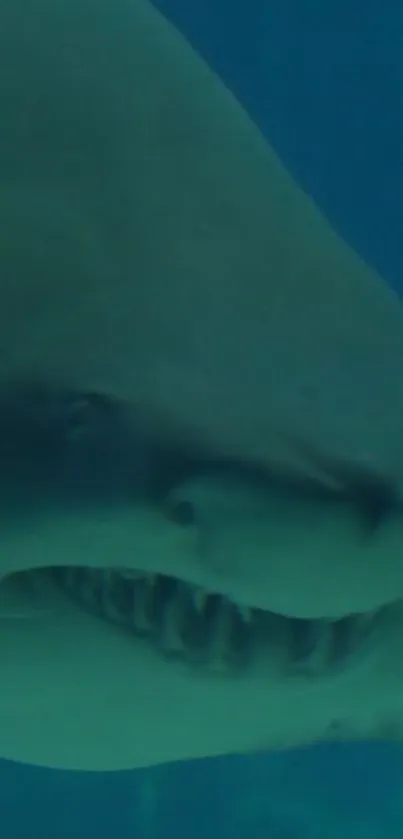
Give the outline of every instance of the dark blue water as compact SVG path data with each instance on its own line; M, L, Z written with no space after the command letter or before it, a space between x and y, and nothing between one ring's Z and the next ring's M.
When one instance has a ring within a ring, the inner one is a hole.
M1 773L0 800L1 835L8 839L107 839L133 839L138 836L147 839L207 839L321 839L401 839L403 832L403 755L400 748L381 744L375 747L365 744L361 746L346 745L243 758L211 760L127 773L106 775L62 773L3 764Z
M311 192L343 235L403 294L402 200L403 190L403 5L395 0L303 0L159 0L159 6L170 14L233 89L302 184ZM1 763L0 768L0 829L3 839L92 839L136 837L189 839L225 839L337 839L350 836L362 839L400 839L403 835L403 748L387 744L314 748L291 753L211 761L108 776L64 774Z

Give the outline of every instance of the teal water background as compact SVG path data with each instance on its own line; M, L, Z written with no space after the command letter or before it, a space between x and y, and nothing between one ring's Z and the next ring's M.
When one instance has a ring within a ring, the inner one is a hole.
M403 192L403 5L395 0L327 0L187 0L158 0L159 7L168 13L229 84L297 177L311 192L339 230L362 255L380 270L387 281L403 294L402 196ZM390 744L348 744L311 748L287 753L208 761L113 775L65 774L0 762L0 834L3 839L124 839L128 837L214 839L337 839L348 836L364 839L403 839L403 748Z
M135 839L278 839L401 839L403 832L403 754L401 748L390 744L343 744L246 757L213 759L124 773L98 774L65 773L8 764L0 766L0 828L3 839Z
M227 83L297 178L314 197L339 231L397 289L403 289L402 200L403 186L403 4L398 0L220 0L155 0L155 4L172 19Z

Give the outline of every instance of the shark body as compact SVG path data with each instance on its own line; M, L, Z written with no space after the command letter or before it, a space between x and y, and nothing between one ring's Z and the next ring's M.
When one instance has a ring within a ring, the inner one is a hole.
M403 589L401 488L403 469L402 310L382 281L332 230L308 197L297 187L241 107L181 36L146 0L120 0L108 5L89 0L4 0L0 7L0 381L2 482L0 620L2 692L0 703L0 756L63 768L117 769L233 751L290 746L328 736L400 736L403 714L400 657ZM184 466L171 467L179 452Z
M310 199L293 182L261 134L229 92L174 28L145 0L120 0L113 4L19 0L16 5L4 0L1 9L2 130L0 165L1 292L0 381L32 380L116 397L132 409L139 425L167 441L251 462L306 475L312 465L294 443L301 438L330 455L366 462L400 480L403 469L401 361L403 354L402 310L389 288L336 235Z

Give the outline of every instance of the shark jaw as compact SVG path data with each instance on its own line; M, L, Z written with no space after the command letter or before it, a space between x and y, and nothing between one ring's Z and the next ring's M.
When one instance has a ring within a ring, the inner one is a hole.
M273 526L270 493L266 497L265 529L260 531L260 546L248 539L263 511L256 506L256 487L243 482L231 487L243 501L242 529L235 530L240 512L229 483L213 474L173 490L171 500L158 505L136 503L125 508L33 518L3 539L0 599L1 696L0 701L0 755L5 758L58 768L78 770L117 770L193 758L266 749L287 748L324 739L400 737L403 720L403 685L400 656L403 633L403 605L395 597L403 592L398 560L402 525L390 519L376 536L376 550L363 535L357 511L344 504L314 500L283 499L285 516ZM346 554L350 569L350 590L340 578L325 549L333 541L334 558ZM364 551L369 573L361 576L360 587L368 592L351 612L355 574L361 574L359 551ZM375 579L382 560L395 572L393 593L380 590ZM303 558L323 547L321 576L313 577ZM225 531L236 531L238 555L233 567L228 566ZM302 564L303 588L291 575L290 555L293 551ZM255 555L264 550L266 579L256 573ZM318 608L321 585L330 610L333 597L333 613ZM269 607L283 603L283 615ZM312 515L319 525L312 529Z
M400 675L400 652L403 631L403 607L389 607L371 619L347 618L345 624L297 622L271 615L253 615L241 634L238 625L237 648L224 603L216 602L216 625L209 627L209 637L202 656L199 647L189 639L194 631L184 607L184 590L175 616L160 612L153 626L149 610L147 628L137 589L137 609L132 610L129 630L117 608L117 576L113 584L106 572L82 571L81 586L87 578L85 595L76 588L68 597L57 580L60 571L37 571L14 576L6 584L13 608L2 617L0 645L2 648L2 698L0 703L0 748L3 758L72 770L116 770L173 761L254 750L286 748L323 739L401 737L403 697ZM102 606L97 602L98 615L94 615L94 591L104 579ZM21 596L24 611L14 611ZM30 608L27 610L27 587L31 589ZM238 615L239 624L247 619L244 611ZM77 606L77 592L86 601ZM155 589L162 583L153 579Z
M236 464L182 461L160 454L127 423L124 408L104 397L34 386L6 391L0 402L1 495L0 672L0 756L14 760L68 769L113 770L226 753L295 746L325 738L399 736L403 705L398 678L403 621L403 571L400 560L403 524L399 503L384 509L375 526L357 502L357 481L352 481L355 501L262 477Z

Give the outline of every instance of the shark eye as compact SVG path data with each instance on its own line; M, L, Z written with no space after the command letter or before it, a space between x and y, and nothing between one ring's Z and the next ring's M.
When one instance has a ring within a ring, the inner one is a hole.
M168 515L171 521L183 527L188 527L194 525L196 520L196 512L194 504L192 502L185 500L181 500L172 505L168 512Z

